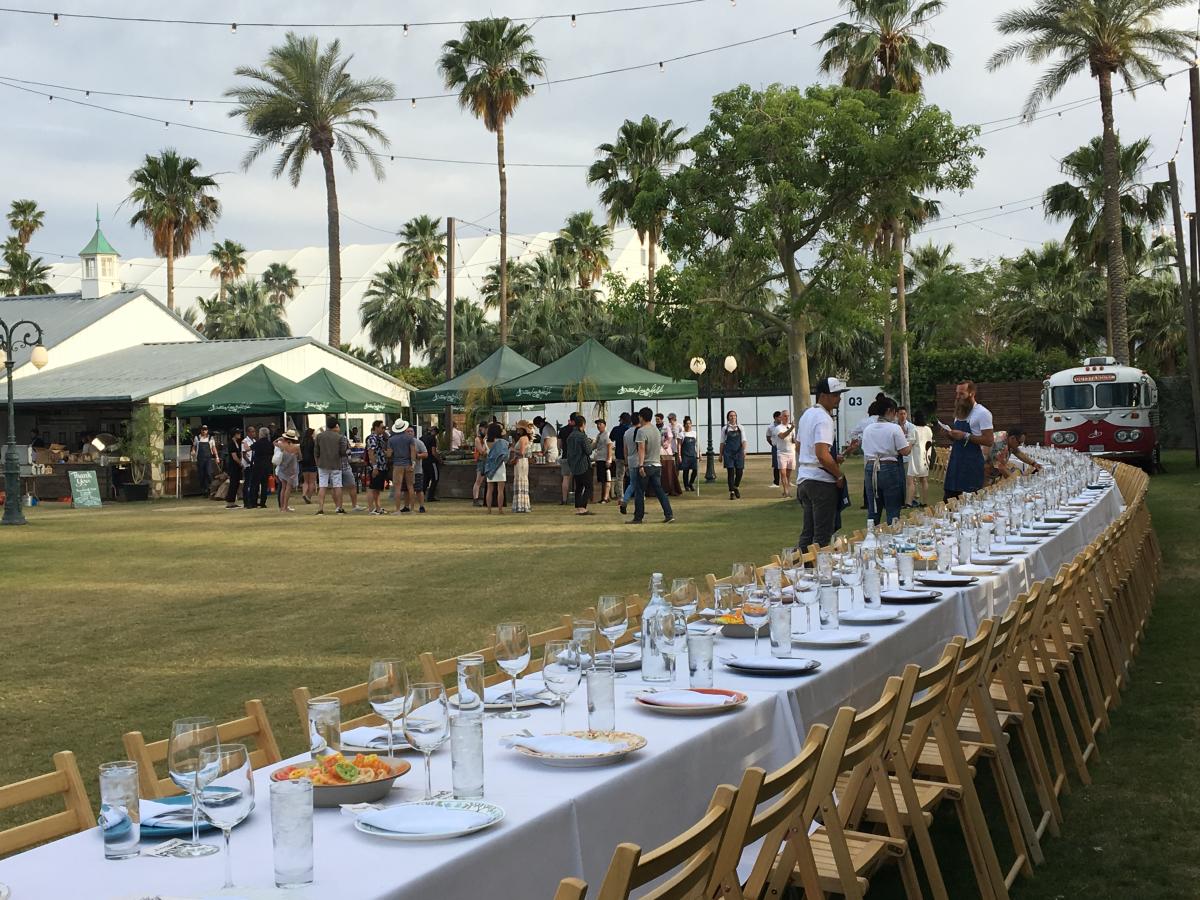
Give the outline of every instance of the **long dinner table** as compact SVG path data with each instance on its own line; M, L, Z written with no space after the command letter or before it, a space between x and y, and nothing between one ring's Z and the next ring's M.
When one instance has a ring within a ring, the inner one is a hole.
M616 845L625 840L651 848L675 835L702 814L717 784L738 782L747 766L775 769L797 754L808 726L831 720L838 707L873 702L886 678L910 663L932 664L949 638L973 634L984 616L997 615L1032 582L1052 576L1112 522L1123 508L1116 485L1087 496L1088 505L1074 508L1072 519L969 587L946 589L937 603L906 606L904 620L892 625L854 626L870 633L866 645L845 649L797 649L795 653L818 660L822 666L810 676L752 677L716 665L715 686L745 692L749 700L737 710L710 716L680 717L651 712L632 698L642 684L637 670L616 681L616 728L645 736L646 746L615 765L590 768L551 768L501 745L502 737L524 727L536 734L558 731L558 710L547 706L530 709L531 717L516 722L484 717L485 799L504 808L506 818L497 825L463 838L413 843L384 840L358 832L350 815L338 809L314 810L314 884L298 890L278 891L273 887L272 842L267 787L271 766L256 772L257 809L232 834L232 865L237 891L220 892L224 863L220 855L183 859L143 856L106 862L98 828L79 833L0 861L0 882L11 886L13 900L68 898L199 898L216 897L381 900L487 897L497 900L551 898L560 878L575 874L598 886ZM388 804L420 799L424 789L420 756L408 753L414 770L397 781ZM447 745L432 756L434 790L450 789L450 753ZM568 729L586 729L586 691L582 685L567 704ZM714 657L751 654L751 641L718 637ZM210 831L202 839L219 844L219 834ZM686 686L686 666L680 666L680 686ZM759 653L770 653L765 638Z

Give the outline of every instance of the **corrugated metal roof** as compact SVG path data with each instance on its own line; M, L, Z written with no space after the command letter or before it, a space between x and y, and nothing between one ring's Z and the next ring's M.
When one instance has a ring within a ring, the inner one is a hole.
M0 319L12 325L21 320L28 320L40 325L43 331L43 343L48 349L53 347L143 294L153 299L146 291L139 288L119 291L98 299L83 300L80 293L54 294L36 296L0 297ZM28 361L32 349L26 348L14 354L15 363L18 368Z

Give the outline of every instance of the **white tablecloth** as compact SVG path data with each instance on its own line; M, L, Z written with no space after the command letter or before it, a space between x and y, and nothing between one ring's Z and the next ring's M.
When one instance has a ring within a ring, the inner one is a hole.
M650 712L634 703L630 694L642 684L637 672L616 682L617 728L645 735L647 747L618 765L585 769L551 769L499 746L500 736L527 726L536 734L558 730L557 710L533 708L531 718L514 723L494 718L485 719L485 797L507 811L504 823L467 838L440 842L398 843L363 836L339 810L315 810L314 886L277 894L297 900L340 898L407 900L484 896L499 900L550 898L560 878L573 873L598 884L617 843L630 840L651 847L671 837L700 815L717 783L736 783L747 765L775 768L795 755L807 726L831 718L838 707L873 701L884 680L911 662L929 665L953 635L974 633L982 616L1000 612L1028 582L1052 575L1120 513L1120 495L1113 486L1059 531L970 589L945 589L945 597L935 604L906 606L902 624L853 627L871 634L865 647L839 650L794 649L823 663L820 670L810 676L758 679L717 666L716 686L746 691L750 699L743 709L711 717L676 717ZM0 880L13 888L13 900L71 897L108 898L242 896L248 898L275 897L266 777L258 772L258 808L233 834L234 878L243 891L220 893L223 861L219 854L191 861L143 857L119 862L105 861L96 829L0 861ZM423 789L422 759L411 753L414 771L400 779L388 802L418 799ZM434 790L450 787L450 756L445 747L433 756ZM582 686L568 704L568 728L586 728L586 705ZM715 654L750 655L753 642L719 638ZM770 652L764 638L759 652Z

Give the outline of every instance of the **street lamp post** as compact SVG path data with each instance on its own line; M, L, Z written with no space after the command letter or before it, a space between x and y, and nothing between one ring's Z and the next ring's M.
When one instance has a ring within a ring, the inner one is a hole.
M723 367L728 376L722 382L720 403L721 419L723 426L726 418L725 403L726 383L737 367L737 361L735 357L731 355L727 355L723 362ZM715 472L713 466L713 458L711 444L711 420L710 423L710 441L709 464L709 473L712 477L706 479L712 482L716 480Z
M7 387L7 405L8 431L4 457L5 490L6 494L3 517L0 525L22 525L27 523L21 507L20 484L20 467L16 447L15 418L13 387L13 373L15 366L15 354L17 350L32 348L31 361L39 371L48 361L47 349L42 345L43 333L40 326L28 320L19 321L10 326L0 319L0 356L5 364Z
M712 377L710 374L706 393L707 411L707 444L705 482L712 482L716 480L714 464L714 452L712 436ZM706 360L701 357L694 357L690 362L691 371L699 377L703 375L707 368Z

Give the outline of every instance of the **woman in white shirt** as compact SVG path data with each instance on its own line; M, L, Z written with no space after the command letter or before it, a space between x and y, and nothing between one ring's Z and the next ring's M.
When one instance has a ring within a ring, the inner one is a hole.
M909 471L913 481L913 500L915 506L922 507L926 505L929 470L929 455L933 440L933 430L925 422L924 414L918 412L914 417L913 423L916 431L916 441L911 455Z
M886 511L888 525L899 519L905 495L906 479L904 458L913 450L902 428L896 424L897 406L890 398L877 401L878 419L864 427L862 438L862 451L866 460L865 469L867 484L868 517L879 525L882 512Z

